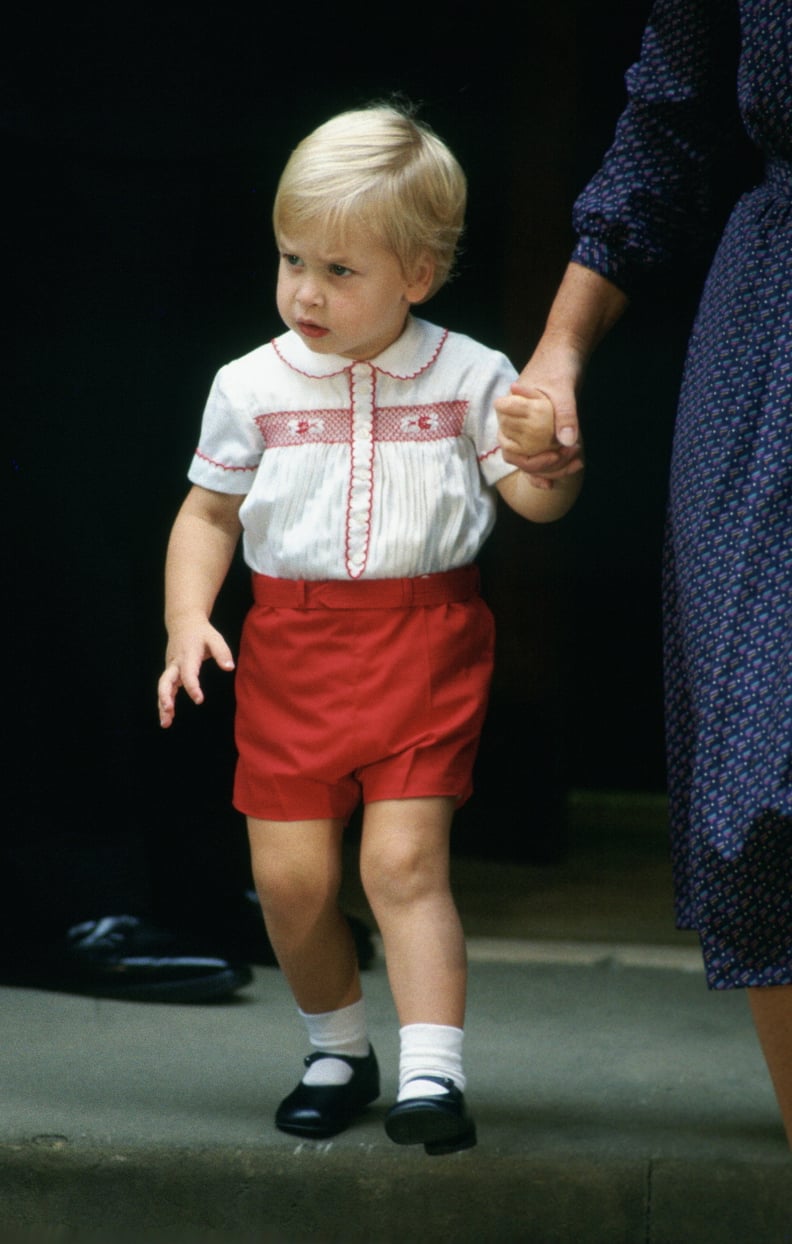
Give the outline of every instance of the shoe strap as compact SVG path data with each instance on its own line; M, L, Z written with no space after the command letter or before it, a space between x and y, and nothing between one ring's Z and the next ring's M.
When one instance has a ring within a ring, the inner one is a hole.
M450 1092L458 1088L451 1078L425 1074L419 1074L406 1081L405 1086L416 1081L429 1081L437 1084L443 1087Z
M353 1056L342 1053L336 1053L328 1051L316 1051L304 1057L304 1066L309 1067L319 1060L326 1059L336 1059L345 1062L353 1071L357 1069L361 1063L366 1062L371 1056L371 1050L366 1056Z

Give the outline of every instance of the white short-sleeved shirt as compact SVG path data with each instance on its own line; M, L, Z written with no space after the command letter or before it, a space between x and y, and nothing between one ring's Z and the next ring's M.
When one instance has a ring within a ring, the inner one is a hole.
M215 378L204 413L200 441L188 474L193 484L224 493L247 494L240 511L245 560L256 573L287 579L343 579L413 577L467 565L475 559L495 520L494 483L515 469L504 462L498 444L494 399L508 390L517 373L507 358L467 337L409 316L403 335L376 358L363 362L313 352L291 331L222 368Z

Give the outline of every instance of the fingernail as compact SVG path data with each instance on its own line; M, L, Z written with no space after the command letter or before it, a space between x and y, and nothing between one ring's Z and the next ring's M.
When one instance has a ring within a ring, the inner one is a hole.
M568 447L573 446L576 442L576 436L573 428L569 427L562 427L558 434L558 439L561 444Z

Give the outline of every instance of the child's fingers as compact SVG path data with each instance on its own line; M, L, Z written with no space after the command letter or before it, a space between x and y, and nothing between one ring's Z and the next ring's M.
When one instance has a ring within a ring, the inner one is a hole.
M196 704L203 704L204 696L199 679L200 661L194 664L185 664L178 668L178 674L181 685L188 696Z
M531 476L532 482L539 488L552 487L552 480L576 473L583 469L583 458L579 447L566 448L558 445L553 451L530 454L523 453L516 444L512 445L501 437L504 460Z
M212 628L208 634L202 636L199 646L193 639L185 645L183 654L166 657L167 665L158 682L158 705L160 724L166 728L172 724L175 716L175 703L178 690L182 687L191 700L198 706L204 702L204 696L199 677L201 666L206 656L212 656L222 669L231 670L235 667L230 649L221 635Z
M546 392L540 389L524 385L517 381L511 387L511 393L522 398L529 403L533 411L544 416L554 416L555 412L554 402Z
M180 684L180 680L177 664L171 663L160 678L158 684L158 706L160 725L166 728L171 725L175 716L175 701L176 693Z
M544 394L529 395L512 393L496 400L495 408L498 415L500 443L504 451L529 457L559 448L555 436L553 404Z
M174 705L178 690L181 686L192 701L197 704L202 703L204 698L199 679L201 659L181 658L167 658L168 663L158 685L160 702L167 708Z
M553 413L555 437L562 446L571 447L578 443L580 435L576 396L573 384L565 379L563 383L554 383L552 387L552 399L549 393L518 380L511 387L512 394L534 400L544 399Z
M544 428L552 435L554 428L554 407L548 398L544 395L531 396L513 391L496 399L494 405L499 415L518 419L529 420L533 423Z
M235 665L232 653L228 645L219 632L214 632L208 641L208 645L209 652L221 669L229 670L233 670Z

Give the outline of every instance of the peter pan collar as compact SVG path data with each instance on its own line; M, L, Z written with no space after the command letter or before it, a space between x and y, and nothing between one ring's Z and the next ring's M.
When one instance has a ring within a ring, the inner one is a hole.
M297 334L291 330L276 338L271 343L278 356L293 370L312 378L325 378L351 371L356 367L368 365L381 373L400 380L412 379L430 367L438 357L449 331L409 315L404 330L397 340L379 355L363 364L342 356L313 353Z

